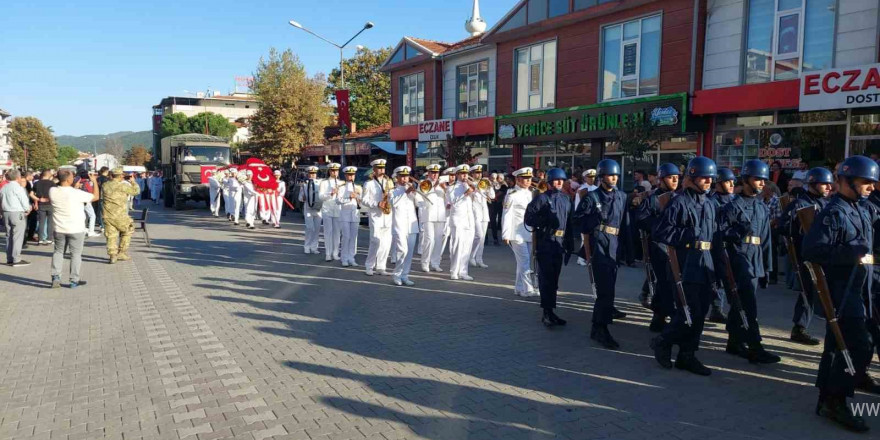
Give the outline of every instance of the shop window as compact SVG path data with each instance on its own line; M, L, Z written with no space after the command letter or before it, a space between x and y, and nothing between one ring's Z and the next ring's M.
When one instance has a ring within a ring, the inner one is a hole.
M401 125L406 125L413 124L424 121L424 73L418 73L399 78L399 86L401 117Z
M488 115L488 94L489 72L488 60L478 62L458 67L457 79L458 89L458 118L462 119L478 117L483 117Z
M657 95L659 91L659 76L661 29L661 17L658 15L603 28L603 53L602 96L603 101L632 97Z
M803 71L813 71L831 68L834 42L834 29L837 0L753 0L749 2L747 44L747 49L745 55L746 83L757 83L798 78Z
M799 112L797 111L779 111L777 115L777 124L793 124L810 123L833 122L842 122L846 120L846 110L833 110L831 111Z
M550 41L523 48L517 49L515 54L517 67L515 83L516 87L515 102L516 112L555 107L556 41Z

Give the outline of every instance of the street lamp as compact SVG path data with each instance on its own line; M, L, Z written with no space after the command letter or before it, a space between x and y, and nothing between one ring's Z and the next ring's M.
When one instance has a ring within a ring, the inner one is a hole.
M345 89L344 70L344 61L343 52L344 48L363 32L374 27L373 23L368 21L364 25L358 32L347 41L341 45L338 44L324 37L305 27L299 23L290 19L289 24L294 27L302 30L338 48L340 53L340 88ZM342 129L341 166L344 167L346 163L345 158L345 141L346 129L343 125ZM357 46L359 50L363 46Z

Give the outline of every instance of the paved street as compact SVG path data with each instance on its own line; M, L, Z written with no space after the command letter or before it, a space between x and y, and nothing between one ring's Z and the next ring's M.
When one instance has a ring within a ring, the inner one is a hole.
M102 238L89 240L84 257L85 287L49 290L49 246L31 247L24 257L35 264L25 268L0 268L0 438L164 438L394 439L399 438L460 439L831 439L857 438L813 414L817 393L813 383L819 350L787 343L794 292L773 289L761 292L760 314L769 349L784 356L783 364L757 367L723 353L726 336L721 326L709 324L700 356L715 372L708 378L659 368L648 349L648 315L635 300L644 275L640 269L620 269L617 306L630 315L610 328L623 347L619 353L598 348L588 339L593 297L587 293L586 271L572 262L563 272L560 315L570 321L566 329L543 329L537 304L512 295L513 254L505 247L487 246L488 269L473 269L474 282L450 281L446 275L414 272L415 287L394 287L389 277L366 277L361 270L323 262L323 255L303 255L301 217L288 215L283 229L250 231L208 216L203 209L179 212L157 209L151 213L153 248L146 248L140 235L134 238L133 262L106 265ZM358 262L363 263L368 239L362 229ZM878 397L857 393L855 402L880 402ZM880 431L880 420L869 418L873 437ZM820 335L820 321L811 330Z

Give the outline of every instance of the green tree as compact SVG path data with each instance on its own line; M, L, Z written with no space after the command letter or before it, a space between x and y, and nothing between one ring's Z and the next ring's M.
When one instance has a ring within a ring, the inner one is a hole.
M468 141L466 138L458 138L447 134L447 140L445 148L442 148L443 156L447 158L449 164L453 165L470 164L475 163L478 157L482 155L481 151L473 155L472 151L473 143Z
M182 113L173 113L163 117L161 125L161 136L162 138L170 136L188 133L187 128L187 121L188 119L186 115Z
M344 60L344 87L341 80L339 68L333 69L328 78L327 94L329 99L333 98L333 93L337 88L346 88L350 90L350 113L352 122L356 124L356 129L361 130L384 124L390 123L391 85L390 75L379 70L391 54L391 47L374 50L363 48L359 49L354 57Z
M61 145L57 147L57 152L56 156L58 165L65 165L69 164L78 158L79 152L75 147L68 145Z
M130 165L143 166L150 162L152 156L144 145L138 143L125 153L123 157L123 164Z
M27 149L27 168L39 170L51 169L57 167L57 149L55 139L50 129L45 126L37 117L18 117L13 119L10 125L12 149L10 159L23 166L25 161L25 146Z
M656 150L662 141L661 136L657 129L657 125L646 116L635 120L631 120L626 124L622 124L620 128L614 130L615 140L624 156L630 159L634 162L646 159L648 151Z
M219 114L208 112L204 112L188 118L186 123L187 133L204 133L207 124L208 134L225 138L230 140L235 134L238 128L225 117Z
M273 165L280 165L299 153L302 147L308 144L320 142L323 136L323 129L329 122L330 110L325 99L326 82L320 77L308 77L303 64L289 49L281 53L272 48L267 58L261 57L255 74L252 88L260 104L260 108L250 119L251 138L248 147L254 155Z

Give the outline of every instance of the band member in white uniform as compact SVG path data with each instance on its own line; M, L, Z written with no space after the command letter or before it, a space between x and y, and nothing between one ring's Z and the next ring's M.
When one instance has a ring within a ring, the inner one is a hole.
M357 168L353 166L348 166L343 169L345 180L344 186L338 189L335 203L339 206L339 217L341 228L342 243L341 258L342 267L357 266L355 258L357 247L358 228L360 220L358 209L359 207L359 198L362 193L362 188L354 183L354 179L356 175Z
M231 171L231 175L227 180L227 187L229 190L229 199L230 203L228 208L229 212L229 219L234 222L235 226L239 224L240 213L242 202L242 196L241 181L238 177L239 174L237 169L233 168Z
M449 242L451 232L450 231L450 214L451 206L446 201L446 193L448 193L450 187L454 185L456 180L456 167L449 167L443 171L443 175L440 177L441 185L443 189L444 202L446 215L446 219L445 224L442 244L440 246L440 259L442 259L442 255L445 251ZM450 259L451 257L451 249L450 251Z
M476 190L475 186L467 181L470 168L467 164L462 164L456 168L456 183L448 191L446 196L447 202L450 206L449 218L450 236L451 264L450 274L452 280L460 279L470 281L474 279L468 275L468 264L470 257L474 234L474 220L472 195Z
M213 217L219 217L220 199L222 193L221 188L224 171L215 171L215 174L208 179L209 183L210 211Z
M473 194L474 225L475 229L474 239L472 245L472 250L469 262L471 266L478 266L482 268L489 268L483 261L484 246L490 219L488 207L488 203L495 198L495 191L491 183L487 181L487 187L484 191L478 188ZM471 167L470 173L475 185L478 185L482 177L483 169L483 165L475 165Z
M311 166L307 168L308 180L303 184L303 188L299 193L299 201L303 203L303 208L305 227L304 254L318 254L319 238L321 223L321 210L322 206L318 191L318 183L316 179L318 168L317 166Z
M398 286L405 285L410 286L414 285L409 276L416 245L418 230L418 221L416 215L416 186L409 182L411 168L405 166L394 169L394 176L397 184L392 191L389 199L392 206L392 248L396 249L395 268L393 274L393 283Z
M365 263L365 273L371 277L375 271L382 275L391 275L386 269L391 243L391 221L390 206L385 198L391 196L387 192L393 189L393 184L385 174L386 159L377 159L371 162L373 169L373 178L366 183L361 203L368 209L370 232L370 240L368 254ZM387 215L382 209L388 210Z
M322 209L322 215L325 249L325 261L340 260L340 249L341 232L339 204L333 202L336 198L338 190L344 183L339 178L340 164L336 163L332 163L328 165L328 177L321 182L320 189L320 197L323 202Z
M275 199L272 209L270 220L274 226L274 228L280 228L280 220L283 209L284 202L284 198L286 194L286 183L282 180L281 175L282 174L280 170L275 170L274 174L277 184L276 194L274 195Z
M502 222L502 239L505 245L509 245L515 255L517 266L514 293L519 296L526 297L540 296L531 280L532 234L526 228L524 222L524 215L527 207L534 197L531 189L533 172L532 168L526 167L512 173L516 180L516 185L508 191L503 203Z
M257 200L258 194L255 189L253 182L253 171L249 170L246 170L246 179L242 184L242 196L244 207L246 225L250 229L255 229L254 222L255 222L257 207Z
M221 181L222 194L224 202L224 211L228 220L231 221L232 217L232 207L233 203L231 197L231 190L229 184L229 178L234 176L233 168L229 168L223 172L223 178Z
M423 197L416 200L424 207L422 233L424 238L423 243L424 247L421 257L421 267L424 272L434 271L441 272L440 264L442 256L442 249L445 238L447 212L446 208L445 193L446 184L441 184L439 178L440 164L431 164L426 169L427 175L426 179L432 183L432 189Z

